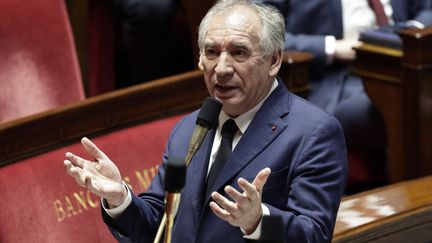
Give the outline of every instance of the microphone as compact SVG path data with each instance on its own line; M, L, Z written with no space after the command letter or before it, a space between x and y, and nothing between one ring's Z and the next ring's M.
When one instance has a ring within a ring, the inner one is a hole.
M179 195L185 184L186 168L186 164L184 160L177 157L169 158L165 167L164 188L166 192L165 199L166 197L166 203L165 201L166 209L167 221L165 231L165 242L171 242L173 221L176 214L178 205L176 205L176 201L175 199L176 195Z
M185 162L186 166L188 166L193 157L200 147L206 136L208 131L217 125L218 121L219 114L222 108L222 104L218 101L210 97L206 97L197 116L195 129L189 142L188 150L187 154L185 158ZM162 236L163 230L167 220L167 211L163 216L154 240L154 243L159 243ZM178 193L173 195L173 198L175 211L177 210L180 200L180 193Z
M213 127L217 125L218 121L218 117L222 107L222 104L217 100L210 97L207 97L204 101L202 106L198 114L196 122L196 127L191 137L189 145L188 152L185 158L186 165L190 165L189 164L193 157L200 147L208 131L212 129Z

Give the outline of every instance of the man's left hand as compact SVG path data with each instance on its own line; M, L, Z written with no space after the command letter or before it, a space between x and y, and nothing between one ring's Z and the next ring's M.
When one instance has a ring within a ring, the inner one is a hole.
M213 192L211 195L214 201L210 202L210 208L218 217L234 226L237 226L241 228L248 234L254 233L262 217L262 213L261 200L263 187L267 180L267 179L271 172L270 168L263 168L257 175L252 183L250 183L246 180L240 177L237 182L241 189L244 189L242 194L231 186L226 186L224 189L228 196L232 198L235 201L231 201L217 192Z

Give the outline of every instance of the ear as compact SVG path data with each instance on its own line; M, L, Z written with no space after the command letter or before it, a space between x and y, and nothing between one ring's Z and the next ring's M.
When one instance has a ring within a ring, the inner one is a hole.
M280 69L282 62L282 50L276 50L271 57L271 62L269 72L269 76L273 76L272 77L276 76L278 72Z
M204 69L204 67L202 61L202 56L201 53L199 57L198 67L202 72Z

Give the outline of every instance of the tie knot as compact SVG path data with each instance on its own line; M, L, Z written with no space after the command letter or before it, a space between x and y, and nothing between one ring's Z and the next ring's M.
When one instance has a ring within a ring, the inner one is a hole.
M223 138L227 138L231 140L236 132L237 132L238 128L234 120L230 119L229 118L224 124L222 128L221 134Z

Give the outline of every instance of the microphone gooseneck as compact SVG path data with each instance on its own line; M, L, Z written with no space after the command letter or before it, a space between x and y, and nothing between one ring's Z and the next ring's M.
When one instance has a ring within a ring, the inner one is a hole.
M219 114L222 108L222 104L218 101L208 96L204 101L200 110L197 116L196 123L196 127L189 142L188 150L187 154L183 163L188 166L196 152L198 151L207 134L207 132L217 125L218 121ZM172 225L180 200L180 193L173 194L169 194L169 200L173 201L172 205L166 205L166 211L163 216L153 243L159 243L163 233L164 226L168 230L170 224ZM167 222L167 215L168 211L173 211L172 220L168 219ZM169 238L165 237L165 242L170 242L171 232L166 231L166 237L169 233Z

